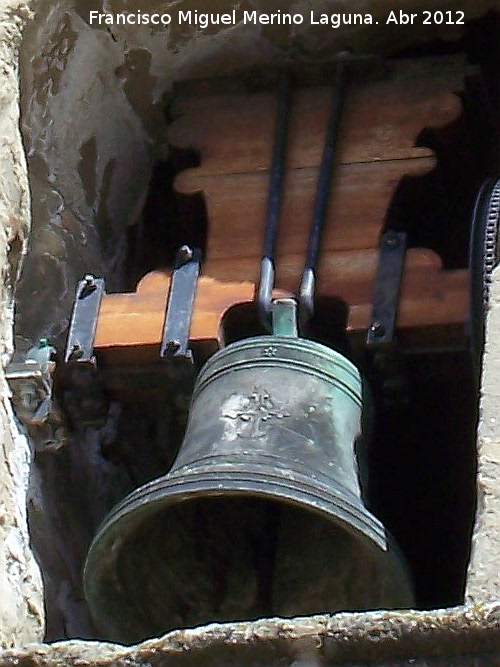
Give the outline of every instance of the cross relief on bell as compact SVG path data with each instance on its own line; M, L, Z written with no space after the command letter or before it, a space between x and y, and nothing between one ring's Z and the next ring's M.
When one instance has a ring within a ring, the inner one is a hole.
M230 420L234 420L236 425L236 435L241 438L262 438L266 436L268 425L274 420L279 420L291 416L291 413L277 407L268 389L259 387L254 387L250 395L245 397L237 395L232 395L225 403L222 408L222 417Z

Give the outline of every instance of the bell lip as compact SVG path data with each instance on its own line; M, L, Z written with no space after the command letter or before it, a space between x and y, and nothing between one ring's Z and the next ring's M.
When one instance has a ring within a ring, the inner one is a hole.
M303 487L302 481L293 483L262 472L236 471L233 466L232 472L210 471L187 472L181 468L174 473L155 479L132 492L114 507L101 524L90 546L84 566L84 592L92 615L98 628L120 640L120 626L107 611L107 605L99 594L99 581L115 559L109 559L114 549L113 542L116 537L127 538L118 530L122 521L141 514L148 505L148 517L171 506L199 498L223 496L232 497L247 495L274 500L311 511L343 529L358 540L361 533L365 538L363 546L379 558L383 556L387 573L395 572L395 578L402 584L400 608L411 608L415 601L407 564L392 536L377 518L350 491L338 496L338 502L330 501L325 502L309 493ZM323 484L310 485L318 494L323 491ZM348 521L348 516L354 520L354 524Z
M276 499L301 507L305 506L312 511L322 515L329 520L335 519L342 523L342 527L356 537L358 533L352 526L358 526L373 543L377 550L386 552L395 542L385 527L366 507L361 499L344 486L341 491L333 488L313 473L309 475L304 471L276 467L273 460L271 466L266 455L260 455L257 460L227 461L221 456L200 459L196 464L186 464L135 489L113 507L99 527L94 540L111 525L116 522L147 505L156 512L171 505L192 500L192 496L209 494L213 497L229 493L233 496L250 494L271 500Z

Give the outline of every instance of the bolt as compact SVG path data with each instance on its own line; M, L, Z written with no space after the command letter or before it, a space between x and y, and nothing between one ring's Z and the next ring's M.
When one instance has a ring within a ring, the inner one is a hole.
M384 326L378 321L373 321L370 327L370 330L375 338L381 338L385 336L386 332L386 330Z
M79 343L75 343L72 347L70 354L69 353L68 360L71 361L77 360L79 359L83 356L84 352L80 344Z
M84 283L80 292L79 296L80 300L85 298L94 292L97 288L94 275L88 274L84 278Z
M393 249L397 248L399 244L399 240L397 236L393 234L392 234L385 239L385 246L388 248Z
M30 410L36 407L38 402L38 396L35 387L30 384L25 384L20 387L19 394L20 401L24 409Z
M184 245L180 247L179 252L179 258L180 262L185 263L191 261L193 257L193 251L188 245Z
M181 344L180 341L176 340L169 340L166 345L164 349L164 356L168 358L172 357L177 355L177 354L181 348Z

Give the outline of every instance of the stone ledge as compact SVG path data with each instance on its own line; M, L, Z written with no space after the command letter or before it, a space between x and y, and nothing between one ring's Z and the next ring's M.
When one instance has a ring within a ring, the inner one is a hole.
M273 618L249 622L212 624L199 628L173 631L160 638L129 647L106 643L79 641L60 642L49 645L30 645L0 653L0 667L45 667L95 665L102 667L149 667L173 665L230 665L237 658L239 666L252 665L321 665L369 661L389 661L393 664L429 664L423 660L445 657L457 665L456 658L465 661L497 650L500 645L500 602L486 605L472 605L443 610L429 611L345 613L288 619Z

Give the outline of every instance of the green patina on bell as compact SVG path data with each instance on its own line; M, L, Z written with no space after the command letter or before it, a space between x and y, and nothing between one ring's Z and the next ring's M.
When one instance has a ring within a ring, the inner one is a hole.
M263 616L291 616L345 610L408 607L414 601L404 563L385 528L364 506L359 480L364 451L363 386L359 370L341 354L317 343L296 337L294 303L284 299L274 305L274 334L237 342L215 354L201 370L195 386L185 439L171 471L132 492L109 513L91 544L85 568L85 590L93 616L107 638L128 643L164 633L171 628L194 626L210 622L253 619Z

